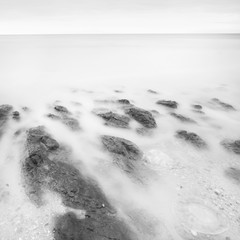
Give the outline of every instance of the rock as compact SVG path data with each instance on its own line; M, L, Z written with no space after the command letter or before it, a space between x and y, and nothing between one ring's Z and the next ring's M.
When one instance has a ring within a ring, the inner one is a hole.
M64 113L69 113L68 109L65 107L60 105L56 105L54 108L57 112Z
M27 107L25 106L21 108L23 109L22 110L25 112L29 112L31 110Z
M206 148L207 146L206 142L196 134L192 132L188 132L184 130L180 130L176 132L176 137L184 140L190 143L199 148Z
M47 117L52 119L57 120L62 119L60 117L54 114L50 113L46 115Z
M159 93L153 90L149 89L147 91L150 93L154 94L158 94Z
M51 161L49 157L55 154L55 151L52 151L52 144L56 149L56 140L52 139L42 126L28 129L26 143L27 157L23 160L21 168L25 183L26 192L30 199L32 201L40 207L44 204L43 197L44 190L48 190L57 193L62 199L62 203L67 207L70 212L63 215L57 217L54 229L54 236L56 240L91 239L136 239L129 236L133 234L125 224L117 218L116 212L107 199L105 195L94 180L88 177L73 166L66 162L60 161L53 157ZM74 213L70 213L74 210L82 211L86 214L84 219L78 219ZM71 157L66 152L65 160Z
M151 112L140 108L134 107L130 107L126 109L125 108L125 113L144 126L144 127L149 128L156 128L157 126L156 122Z
M237 183L240 184L240 169L232 167L229 168L225 170L225 175L229 178L233 180Z
M64 118L63 116L62 122L72 130L76 131L81 129L79 123L77 119L70 117L65 116Z
M6 123L13 108L11 105L4 104L6 105L0 105L0 135L1 135L3 131L2 127L3 128Z
M211 98L212 103L216 104L218 106L226 110L236 110L233 106L227 103L225 103L221 101L217 98L213 98L212 100Z
M103 240L107 239L112 240L131 240L136 239L131 231L127 227L124 223L116 219L112 216L106 216L102 217L97 215L93 217L90 215L84 219L78 219L76 215L72 211L59 217L57 217L55 226L54 231L54 239L57 240Z
M236 154L240 154L240 140L223 140L220 144L228 150L235 153Z
M129 126L130 118L126 116L115 113L111 112L101 113L97 114L98 116L102 118L106 121L105 124L109 126L117 127L122 128L129 128Z
M49 136L43 136L40 141L49 149L51 150L55 150L60 147L59 146L59 145L57 141Z
M167 107L176 109L178 107L178 103L176 101L166 100L160 100L155 103L161 105L162 105Z
M12 114L12 118L16 120L19 120L20 118L20 113L18 111L14 111Z
M151 112L155 118L156 117L160 115L160 113L156 110L151 110Z
M137 170L134 165L134 162L139 160L142 159L143 155L142 151L132 142L123 138L116 137L107 135L103 135L101 138L102 143L105 149L113 156L114 162L121 169L127 172L134 172Z
M170 113L170 115L183 122L191 123L195 123L197 122L192 119L188 117L183 116L183 115L175 113Z
M136 131L137 133L143 136L151 136L152 134L152 132L147 128L141 127L143 128L137 128Z
M194 109L199 110L203 109L202 108L202 106L198 104L193 104L195 105L192 105Z
M126 99L121 99L117 100L118 103L125 104L127 105L130 104L130 101Z

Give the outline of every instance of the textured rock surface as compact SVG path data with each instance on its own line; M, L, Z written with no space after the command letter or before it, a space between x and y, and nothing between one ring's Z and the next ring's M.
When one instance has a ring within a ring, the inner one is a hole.
M199 148L206 148L207 146L206 142L195 133L192 132L188 132L184 130L180 130L178 131L177 131L175 136L178 138L185 140L185 141L190 143Z
M212 103L216 104L218 106L226 110L236 110L233 106L227 103L225 103L221 101L217 98L213 98L212 100L211 98Z
M122 128L129 128L129 126L130 118L126 116L111 112L102 113L98 113L97 115L105 120L105 124L109 126L117 127Z
M235 153L236 154L240 154L240 140L225 140L221 142L221 145L228 150Z
M176 109L178 107L178 103L176 101L166 100L160 100L156 102L156 104L165 106L171 108Z
M124 170L124 171L131 172L136 170L134 167L134 162L139 160L142 158L143 154L141 150L139 149L137 145L130 141L123 138L116 137L107 135L103 135L101 138L104 148L112 155L114 159L114 163Z
M188 117L184 116L180 114L174 113L170 113L170 115L179 120L183 122L191 123L195 123L197 122L192 119Z
M11 105L7 105L8 104L4 105L0 105L0 135L1 135L4 129L3 128L6 123L13 108Z
M46 133L43 127L30 128L27 132L27 139L26 144L27 156L22 163L22 173L25 180L26 190L28 196L33 202L40 206L43 204L42 197L43 192L47 189L57 193L61 196L63 204L69 208L83 210L85 211L84 216L80 219L73 213L70 212L57 217L53 231L56 240L100 239L137 239L133 237L129 237L133 234L129 229L122 221L118 219L114 210L101 190L95 181L83 175L73 166L65 162L50 160L49 156L54 154L59 145L50 135Z
M144 127L149 128L156 128L157 126L156 122L151 112L140 108L135 107L125 108L125 113L127 114L135 120L144 126Z

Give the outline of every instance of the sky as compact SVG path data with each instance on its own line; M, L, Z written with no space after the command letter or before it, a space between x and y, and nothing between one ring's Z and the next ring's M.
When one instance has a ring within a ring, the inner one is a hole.
M95 34L132 33L231 33L240 33L240 0L0 0L0 34L80 34L84 33L89 34Z

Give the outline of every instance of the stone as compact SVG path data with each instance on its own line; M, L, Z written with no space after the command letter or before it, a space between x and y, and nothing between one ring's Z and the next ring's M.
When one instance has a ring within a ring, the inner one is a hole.
M116 127L123 128L129 128L129 126L130 118L126 116L115 113L111 112L99 113L96 115L98 116L105 120L105 125Z
M188 132L184 130L180 130L178 131L177 131L175 136L178 138L185 140L185 141L190 143L199 148L206 148L207 146L206 142L195 133L192 132Z
M192 105L194 109L198 110L202 110L202 106L198 104L193 104L195 105Z
M125 104L127 105L130 104L130 101L126 99L121 99L117 100L118 103Z
M170 115L179 120L183 122L191 123L195 123L197 122L192 119L188 117L184 116L180 114L174 113L170 113Z
M227 103L225 103L221 101L217 98L213 98L211 99L212 103L213 103L222 108L226 110L236 110L233 106Z
M151 112L140 108L134 107L130 107L125 109L125 114L129 115L132 118L136 121L143 125L146 128L156 128L157 126L157 124L154 118L152 113Z
M60 105L56 105L54 108L57 112L64 113L69 113L68 109L65 107Z
M236 154L240 154L240 140L223 140L220 144L226 149Z
M160 100L156 102L156 104L165 106L171 108L176 109L178 107L178 103L176 101L166 100Z

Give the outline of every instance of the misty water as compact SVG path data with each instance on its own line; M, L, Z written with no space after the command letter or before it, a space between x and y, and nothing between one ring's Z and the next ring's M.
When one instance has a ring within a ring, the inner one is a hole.
M111 203L116 209L118 214L136 234L138 240L150 240L240 240L240 175L237 180L228 176L225 171L230 168L240 169L240 155L227 150L219 143L225 139L240 139L240 37L231 35L47 35L43 36L0 36L0 105L9 104L20 113L20 120L16 121L11 116L5 125L1 126L0 153L0 239L8 240L53 239L54 216L73 211L80 217L84 217L84 209L80 210L71 210L63 204L60 196L50 191L44 193L45 204L40 207L35 205L26 194L21 165L24 160L24 147L27 129L43 125L49 134L61 144L70 149L72 156L72 164L87 175L96 180ZM141 173L140 181L114 164L110 156L103 148L99 139L101 135L110 135L124 138L133 142L143 151L143 156L139 164L148 170ZM147 134L138 134L137 129L142 126L135 120L131 120L129 129L116 128L104 125L104 121L92 112L97 109L102 111L109 110L124 114L123 109L115 102L119 99L127 99L136 106L150 111L155 109L154 116L158 127L150 130ZM54 104L64 105L79 122L81 131L73 131L60 122L49 119L46 115L51 112ZM176 130L186 130L198 134L207 144L207 149L200 149L175 136ZM180 105L174 110L156 104L157 100L175 100ZM192 118L196 124L182 122L170 115L170 111ZM236 111L229 111L212 101L214 97L233 106ZM192 104L201 104L204 114L194 111ZM20 134L14 134L21 129Z

